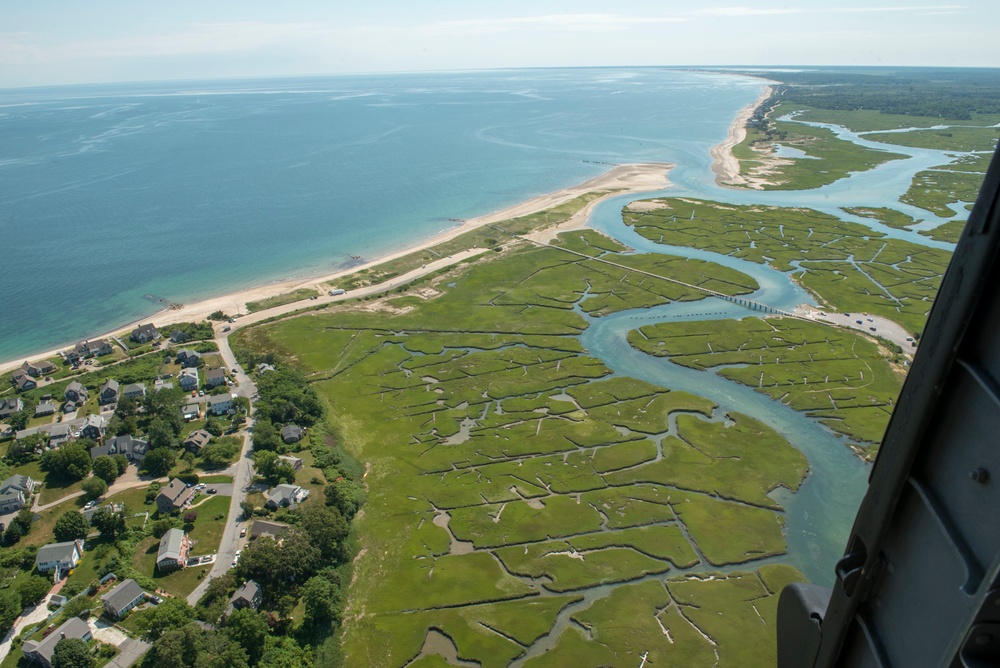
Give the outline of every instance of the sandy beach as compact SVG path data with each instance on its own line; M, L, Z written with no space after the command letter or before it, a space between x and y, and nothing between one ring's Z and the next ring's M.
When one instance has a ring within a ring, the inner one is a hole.
M507 208L466 221L461 225L430 238L419 244L392 254L374 259L365 264L327 275L294 279L246 289L187 305L177 309L165 309L140 320L90 337L92 339L102 338L132 329L140 323L151 322L159 328L178 322L196 322L206 319L209 314L220 310L230 314L247 314L246 303L290 292L300 288L314 288L322 295L319 300L306 302L312 306L362 295L353 290L349 295L332 298L327 295L329 288L325 284L338 278L442 243L481 226L538 212L561 204L587 193L605 190L613 191L589 204L564 224L536 233L531 238L548 243L558 232L584 227L593 207L607 197L628 193L650 192L668 187L667 173L674 166L666 163L620 164L601 175L577 185L535 197ZM72 346L62 347L30 355L29 359L49 358ZM0 372L5 372L20 365L24 358L0 362ZM255 321L275 315L279 309L272 309L253 314ZM288 311L304 307L305 303L297 302L281 310ZM367 292L377 292L385 288L373 285ZM427 270L437 269L440 261L427 266ZM241 325L250 324L245 316L238 321ZM456 256L449 260L456 262L463 258ZM400 277L392 282L399 283Z
M746 125L758 107L769 98L773 90L772 86L765 86L760 96L752 103L740 111L729 128L727 138L721 143L711 148L710 153L713 159L712 169L716 174L716 183L722 186L746 186L757 187L741 175L739 162L732 153L733 148L742 142L746 137Z

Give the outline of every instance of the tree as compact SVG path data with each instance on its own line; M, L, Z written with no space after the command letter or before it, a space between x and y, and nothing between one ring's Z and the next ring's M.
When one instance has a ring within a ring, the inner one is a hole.
M214 416L209 416L204 427L204 430L216 437L222 436L223 428L219 419Z
M28 407L26 405L25 408L11 415L7 418L7 422L11 429L18 431L24 430L27 426L32 416L28 411Z
M302 526L308 534L314 545L319 549L324 561L340 563L347 557L342 548L342 542L349 532L349 525L337 508L333 506L325 506L313 505L304 509L301 514L302 520Z
M30 576L19 584L17 589L23 606L28 606L35 605L41 601L52 587L52 583L49 578L38 576Z
M76 638L63 638L57 642L54 648L51 663L53 668L92 668L94 661L90 655L87 645L84 641Z
M187 471L191 471L194 469L196 458L195 454L189 451L185 451L180 457L181 461L185 463Z
M129 464L129 462L126 456L122 454L116 454L112 456L113 461L115 462L118 469L118 474L119 476L125 473Z
M142 470L154 476L162 476L167 474L173 467L176 463L177 457L177 453L170 447L162 448L148 451L142 462Z
M86 538L90 528L86 518L83 514L76 510L71 510L62 514L56 521L53 529L55 538L57 542L63 542Z
M317 575L307 580L300 592L305 606L306 622L314 624L326 624L337 619L340 608L340 587L323 576Z
M198 516L197 511L192 510L187 512L183 515L183 521L187 524L193 524L197 520Z
M92 466L94 475L103 480L110 485L120 474L118 463L110 456L106 455L101 455L94 460Z
M16 589L11 588L0 589L0 633L5 633L13 624L23 607L21 601L20 595Z
M295 643L291 638L285 637L273 638L257 667L262 668L311 668L315 665L307 651Z
M253 430L253 436L252 440L255 451L277 451L281 446L282 442L279 434L273 423L265 419L256 421Z
M341 480L328 484L324 489L326 505L336 507L345 518L349 519L353 517L364 501L364 490L351 480Z
M182 627L189 622L195 620L195 611L183 599L167 598L162 603L155 607L142 610L134 614L136 628L151 640L156 640L169 630Z
M252 517L255 508L253 504L243 500L240 504L241 513L244 518L248 518Z
M5 545L12 545L18 542L21 538L29 533L35 517L29 508L22 508L8 524L6 531L4 532L3 539Z
M98 509L93 515L91 521L92 526L98 529L102 537L113 539L123 534L127 530L126 517L126 511L124 507L118 510L103 507Z
M246 650L251 665L255 665L263 654L268 639L269 629L262 613L246 608L235 611L227 620L224 632L231 641Z
M44 440L41 434L36 434L14 441L9 447L5 458L8 463L15 466L33 461L37 458L44 444Z
M114 415L122 420L138 415L139 404L134 398L127 396L122 396L117 403Z
M211 443L204 448L202 454L202 461L205 466L211 468L222 468L232 463L240 452L240 444L227 440L219 442Z
M253 458L256 471L260 475L272 486L277 484L294 482L295 472L291 466L280 459L278 454L272 451L265 450L263 451L255 451Z
M147 435L151 450L176 447L178 444L177 439L177 435L171 424L165 419L161 417L156 417L150 423L147 429Z
M93 442L82 440L43 453L41 460L41 469L60 479L75 481L83 479L90 473L92 464L89 452L89 448Z
M144 665L155 666L159 668L185 668L198 665L198 656L204 652L205 644L205 632L194 623L187 623L181 626L167 630L155 642L148 655Z
M89 500L94 500L100 497L106 493L108 489L108 485L103 479L96 477L90 477L82 483L81 488L85 493L85 498Z

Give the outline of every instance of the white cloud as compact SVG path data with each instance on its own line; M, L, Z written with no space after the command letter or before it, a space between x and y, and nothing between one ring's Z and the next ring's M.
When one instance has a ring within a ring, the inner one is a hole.
M594 13L585 14L546 15L492 19L476 19L444 21L419 27L421 30L433 32L491 33L522 30L568 31L573 32L589 31L600 32L653 24L667 24L685 22L691 19L682 17L666 17L632 16Z
M956 12L968 8L964 5L907 5L903 6L853 7L804 8L778 7L769 8L763 7L747 7L743 6L710 8L692 11L690 15L703 16L728 17L765 16L796 14L852 13L916 12L923 14L940 11Z

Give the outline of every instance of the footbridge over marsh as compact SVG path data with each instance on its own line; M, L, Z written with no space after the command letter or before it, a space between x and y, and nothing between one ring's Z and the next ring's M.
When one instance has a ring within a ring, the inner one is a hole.
M618 263L598 257L585 254L565 247L555 246L520 235L512 234L490 224L492 229L518 240L530 243L540 247L558 250L589 260L603 263L610 266L679 285L694 290L704 293L708 296L732 303L757 312L802 320L809 320L794 313L789 312L752 299L724 294L705 287L687 283L682 281Z

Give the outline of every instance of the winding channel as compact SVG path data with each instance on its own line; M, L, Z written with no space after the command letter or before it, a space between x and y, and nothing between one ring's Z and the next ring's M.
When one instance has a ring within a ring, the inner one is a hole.
M719 404L719 412L740 412L758 418L779 432L808 457L810 470L798 493L778 488L771 496L785 507L788 553L782 560L800 569L812 582L829 585L833 580L833 567L842 550L866 486L870 468L850 451L845 438L837 435L812 418L750 388L708 371L693 370L636 350L627 343L627 332L657 322L730 319L757 315L743 307L719 300L701 300L626 311L593 319L582 312L590 326L579 337L583 346L616 373L705 397ZM643 198L688 196L725 203L809 207L867 227L886 236L934 248L954 249L953 244L934 241L913 231L888 227L876 221L847 214L842 207L882 207L896 209L932 226L949 220L898 201L917 172L951 162L954 153L878 143L838 126L821 125L834 131L838 138L908 156L850 176L818 189L797 191L766 191L721 188L707 171L679 166L670 174L675 187L647 195ZM594 209L587 225L642 253L660 253L715 262L752 276L761 287L748 298L791 312L799 304L816 305L816 301L785 273L757 263L708 251L660 244L643 237L622 222L621 209L636 196L623 196L607 200Z

